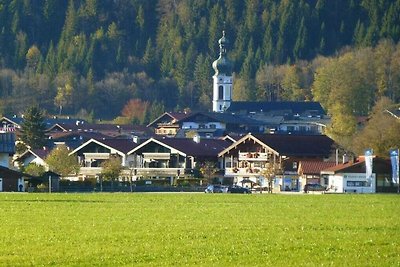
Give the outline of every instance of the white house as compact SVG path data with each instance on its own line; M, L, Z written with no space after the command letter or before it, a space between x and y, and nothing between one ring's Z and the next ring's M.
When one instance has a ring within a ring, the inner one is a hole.
M383 177L387 171L389 173L391 172L384 169L386 169L381 160L373 165L372 179L367 179L365 164L365 160L362 156L354 161L348 162L331 167L321 171L321 176L327 177L328 181L328 192L347 193L373 193L377 192L377 183L378 177ZM388 167L390 168L390 164Z

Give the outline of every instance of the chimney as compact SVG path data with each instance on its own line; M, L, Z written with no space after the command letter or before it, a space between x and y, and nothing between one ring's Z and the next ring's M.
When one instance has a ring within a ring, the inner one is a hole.
M348 162L349 160L349 158L347 154L343 154L342 161L343 164Z
M138 136L134 135L132 137L132 141L137 144L141 141L140 140Z
M200 143L200 139L201 139L199 135L195 135L193 138L193 141L196 143Z

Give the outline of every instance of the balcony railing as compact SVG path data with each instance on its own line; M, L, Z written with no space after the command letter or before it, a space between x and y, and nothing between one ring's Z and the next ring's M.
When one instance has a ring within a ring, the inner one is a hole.
M177 176L179 170L179 175L183 176L185 173L185 168L132 168L132 175L134 175L134 170L136 170L136 176ZM89 176L93 176L98 175L101 173L102 169L101 167L81 167L80 170L80 175ZM121 175L130 175L131 171L130 169L124 169Z
M268 153L252 152L240 152L239 155L239 160L256 161L267 161L268 159Z
M261 168L255 167L251 168L226 168L225 171L225 175L232 176L239 176L237 175L244 176L261 176Z

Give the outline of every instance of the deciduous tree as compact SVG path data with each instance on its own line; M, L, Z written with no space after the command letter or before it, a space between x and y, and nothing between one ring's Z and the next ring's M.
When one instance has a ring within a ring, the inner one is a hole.
M78 162L78 159L76 155L69 155L70 151L67 146L63 145L58 145L60 146L55 147L46 158L45 161L49 166L50 170L61 175L62 176L75 175L79 172L80 166Z

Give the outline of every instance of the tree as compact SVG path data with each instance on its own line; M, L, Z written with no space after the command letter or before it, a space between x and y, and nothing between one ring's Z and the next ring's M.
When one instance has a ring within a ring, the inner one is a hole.
M372 111L370 118L363 129L357 133L353 139L353 151L360 156L366 148L372 148L375 155L386 158L388 157L389 150L393 148L398 148L400 141L400 120L390 115L390 107L394 107L389 98L383 97L377 102Z
M207 161L203 163L200 168L200 172L203 176L207 178L208 183L211 183L213 177L219 170L214 162L208 161Z
M34 71L35 71L38 66L41 56L40 50L36 47L38 46L33 45L28 51L26 55L27 66Z
M34 176L38 176L38 177L42 176L45 172L46 171L44 166L36 164L37 163L31 163L23 169L24 173L26 173Z
M61 115L63 107L70 105L72 100L73 88L70 83L66 83L65 86L61 86L57 88L57 94L54 100L55 105L58 107L59 107L59 115Z
M45 161L49 166L49 169L54 172L59 174L62 176L67 176L71 174L76 174L79 172L80 166L76 155L69 155L70 151L65 145L62 145L55 147L46 158Z
M45 137L45 127L43 114L37 105L29 107L25 113L24 117L24 121L21 126L22 133L21 136L21 140L27 145L33 149L40 148L44 146L46 142Z
M267 162L265 166L261 171L260 173L264 176L268 183L268 192L271 193L272 193L273 189L273 181L276 177L278 175L282 174L283 169L281 164L282 163L273 161L274 162Z
M113 182L118 179L121 173L123 168L121 164L121 161L119 157L115 155L111 155L109 159L105 161L101 164L102 169L101 174L101 181L105 180L107 181L111 181L111 187L113 190Z
M149 106L149 102L143 102L142 100L138 99L131 99L124 107L122 111L122 115L128 118L132 121L137 121L135 122L143 123L145 119L145 115L147 110Z

